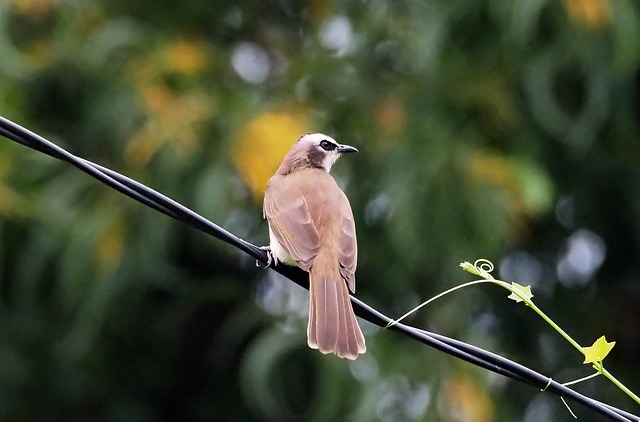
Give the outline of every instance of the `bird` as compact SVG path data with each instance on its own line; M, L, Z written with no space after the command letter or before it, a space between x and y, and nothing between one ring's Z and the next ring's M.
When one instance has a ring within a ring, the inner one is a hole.
M325 354L333 353L339 357L354 360L366 351L365 338L356 319L350 299L349 292L355 293L355 273L357 265L357 243L354 217L348 198L330 174L330 170L341 154L359 152L355 147L340 144L330 137L321 133L309 133L300 137L286 155L273 177L269 179L264 196L263 213L268 223L269 233L269 244L266 248L271 262L276 264L296 265L309 273L309 288L310 294L307 339L308 346Z

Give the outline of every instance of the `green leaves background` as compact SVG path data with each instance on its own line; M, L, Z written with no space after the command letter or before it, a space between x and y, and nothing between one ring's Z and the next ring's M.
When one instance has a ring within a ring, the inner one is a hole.
M500 278L533 285L537 304L585 345L603 333L617 342L606 366L621 375L638 373L640 217L638 185L639 128L640 9L629 0L426 1L268 2L10 0L0 3L0 114L54 140L75 153L129 175L191 207L244 238L264 245L268 236L261 215L259 181L268 171L249 177L243 164L270 155L248 128L257 121L277 136L266 145L285 151L302 127L328 133L362 152L336 164L335 173L350 198L356 215L360 248L358 296L394 317L463 280L457 263L479 255L497 262ZM352 365L308 350L305 344L306 294L223 244L158 215L57 162L8 142L0 142L0 412L2 419L191 420L449 420L459 411L473 420L537 420L570 418L561 403L365 325L370 353ZM422 310L409 322L503 353L560 380L582 377L580 357L526 312L488 288L462 290ZM631 404L614 389L596 380L584 388L601 399L623 408ZM634 379L621 379L634 390Z

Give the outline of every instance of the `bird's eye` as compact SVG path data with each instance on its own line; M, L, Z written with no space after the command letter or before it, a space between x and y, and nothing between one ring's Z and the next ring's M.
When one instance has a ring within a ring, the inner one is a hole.
M333 143L326 140L322 140L320 143L320 147L327 151L331 151L335 149L336 149L336 145Z

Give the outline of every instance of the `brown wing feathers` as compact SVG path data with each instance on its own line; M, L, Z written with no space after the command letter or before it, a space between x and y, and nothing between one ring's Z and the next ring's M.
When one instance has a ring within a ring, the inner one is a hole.
M308 271L310 266L311 260L315 257L320 246L320 239L306 201L303 195L298 195L289 189L284 190L280 189L285 194L265 195L264 213L274 234L279 242L297 263L302 268ZM287 183L285 176L274 176L281 179L281 183Z

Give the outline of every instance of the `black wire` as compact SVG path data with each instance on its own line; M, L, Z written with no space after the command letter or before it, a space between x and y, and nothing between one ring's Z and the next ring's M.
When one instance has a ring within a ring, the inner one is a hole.
M107 168L76 156L36 134L0 116L0 134L10 139L48 155L70 163L84 172L126 195L164 214L188 224L235 246L266 264L266 253L254 245L241 239L180 204L152 189L140 183Z
M0 135L28 147L68 163L122 193L168 216L200 230L238 248L264 264L268 263L266 252L257 246L238 237L173 200L138 182L114 171L72 154L53 143L5 118L0 115ZM545 376L517 363L493 353L460 341L403 324L398 323L391 326L388 330L397 332L451 355L499 374L574 401L616 421L640 421L635 415L583 395ZM386 327L392 320L353 296L351 299L357 315L380 327ZM271 268L308 290L308 275L299 268L280 265Z

